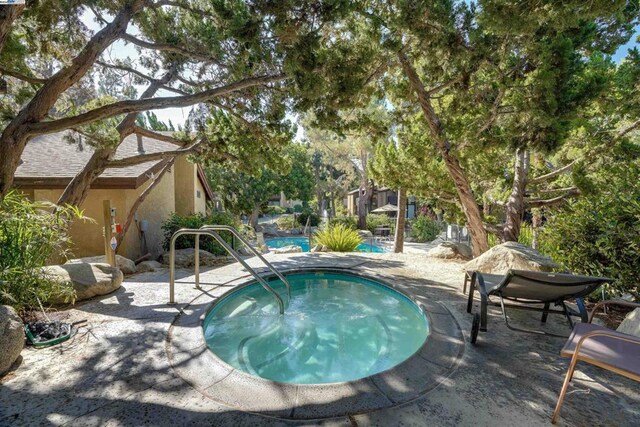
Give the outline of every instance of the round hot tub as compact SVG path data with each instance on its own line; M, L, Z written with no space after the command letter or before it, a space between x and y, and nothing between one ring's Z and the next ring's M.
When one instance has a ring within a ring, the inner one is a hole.
M219 358L235 369L276 382L296 384L321 384L353 381L385 371L401 363L415 353L424 343L429 333L429 323L425 314L411 299L381 283L352 274L337 272L306 272L286 275L291 287L291 298L283 315L279 315L276 301L257 283L252 283L228 294L213 306L204 319L204 338L209 349ZM287 301L286 290L281 280L273 279L269 283Z

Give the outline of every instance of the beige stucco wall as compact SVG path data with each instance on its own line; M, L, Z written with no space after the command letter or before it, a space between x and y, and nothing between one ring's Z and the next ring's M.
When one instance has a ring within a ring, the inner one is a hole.
M195 193L196 183L198 183L196 166L188 161L186 156L177 157L174 167L175 179L175 194L176 212L182 215L188 215L196 212L196 197Z
M353 193L355 194L348 194L347 197L347 210L349 215L356 215L357 213L357 193Z
M104 254L103 223L103 200L111 200L111 206L116 208L116 222L123 224L126 220L129 211L142 191L149 185L150 181L135 189L111 189L107 190L97 189L90 190L86 200L81 207L84 211L85 216L92 218L96 222L89 222L75 221L69 230L73 243L72 253L74 257L94 256ZM149 230L146 236L147 245L154 258L162 252L163 237L161 227L162 223L174 209L175 203L173 173L167 172L138 209L138 220L147 220L149 224ZM136 223L132 223L117 253L135 260L143 254L140 236ZM57 200L63 190L41 190L35 189L33 193L33 200L47 200L53 202Z
M196 182L195 201L195 207L194 212L199 213L206 214L207 206L206 202L207 198L206 193L204 187L199 179L196 179L195 184Z

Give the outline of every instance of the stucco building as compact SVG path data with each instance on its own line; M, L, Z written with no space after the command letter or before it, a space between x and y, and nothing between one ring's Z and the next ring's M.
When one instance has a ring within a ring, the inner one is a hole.
M397 191L387 187L375 187L373 196L371 199L371 206L369 206L369 201L366 202L367 212L370 212L375 209L383 206L389 204L397 206L398 200ZM348 193L345 202L345 206L347 209L348 215L357 215L359 194L359 189L354 189ZM417 214L417 204L414 196L408 196L407 203L406 218L415 218Z
M163 175L135 212L135 220L129 228L117 250L119 254L134 260L147 253L155 257L161 253L163 240L162 224L173 211L182 214L205 213L211 204L219 203L214 196L200 167L190 162L186 156L180 156L175 161L174 165ZM104 254L103 223L103 200L110 200L112 207L116 208L116 223L123 223L140 195L157 177L156 175L164 165L162 159L122 168L108 169L94 181L82 206L85 216L92 218L95 222L75 221L70 230L73 246L72 251L74 256L79 257ZM85 165L94 151L90 145L79 143L70 143L64 139L66 132L37 136L27 144L15 176L15 186L33 200L43 200L56 202L70 181ZM135 156L141 152L148 153L176 150L176 146L168 142L132 135L125 139L116 152L115 159Z

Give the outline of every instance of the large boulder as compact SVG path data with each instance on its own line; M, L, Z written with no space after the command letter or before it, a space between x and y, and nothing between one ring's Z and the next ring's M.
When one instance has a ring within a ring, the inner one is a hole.
M279 254L298 253L302 252L302 248L300 246L294 245L288 245L290 246L286 246L272 250L273 253Z
M451 259L470 260L472 257L472 253L471 249L468 245L460 243L446 241L431 249L427 252L427 256L436 258L447 259Z
M163 268L162 264L157 261L150 260L152 261L144 261L139 263L136 267L137 274L138 273L152 272L157 270Z
M627 315L621 324L618 326L617 331L631 335L635 336L640 337L640 308L636 308L636 309L627 314Z
M19 356L24 344L24 337L23 323L21 319L13 308L5 305L0 305L0 376L7 372Z
M131 260L125 257L120 255L116 255L116 266L126 275L132 274L136 273L137 269L135 263ZM77 259L73 259L67 262L67 264L74 263L106 263L106 258L103 254L99 256L85 257Z
M60 265L47 266L43 268L49 277L62 283L66 283L71 282L76 293L76 300L81 301L95 296L104 295L113 292L121 286L123 279L123 272L118 268L105 263L78 263L80 262ZM61 297L54 297L49 301L53 303L62 303L66 301Z
M175 250L175 266L178 268L186 268L193 267L195 263L195 248L186 248L184 249L179 249ZM200 249L199 254L199 262L201 266L215 266L228 263L230 259L226 256L216 256L207 251ZM162 264L169 267L170 259L170 252L165 252L162 256Z
M495 246L483 254L465 264L464 269L468 271L478 271L486 273L499 274L506 274L510 269L549 272L558 270L561 267L552 260L552 259L541 254L536 250L528 246L515 242L508 242Z

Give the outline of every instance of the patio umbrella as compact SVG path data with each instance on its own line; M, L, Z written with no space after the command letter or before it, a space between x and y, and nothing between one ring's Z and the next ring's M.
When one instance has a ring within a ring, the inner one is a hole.
M385 214L393 213L397 213L398 209L399 208L395 205L391 204L387 204L383 206L371 211L371 213L387 213Z

